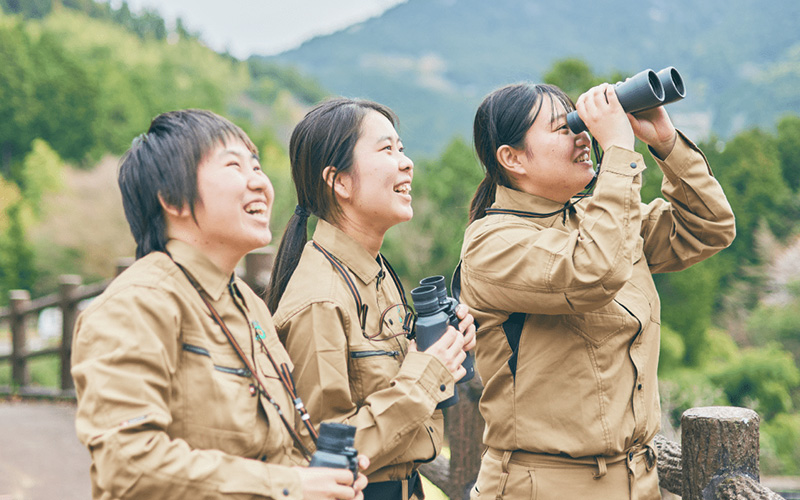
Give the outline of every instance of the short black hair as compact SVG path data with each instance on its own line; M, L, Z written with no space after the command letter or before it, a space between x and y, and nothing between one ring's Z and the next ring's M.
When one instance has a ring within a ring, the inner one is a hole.
M228 120L210 111L193 109L164 112L153 119L147 132L134 139L130 148L124 155L121 161L118 178L126 218L137 246L136 259L140 258L154 251L165 251L167 240L165 215L160 200L169 205L177 207L189 206L193 217L195 205L198 196L197 183L197 169L208 153L220 145L226 145L229 140L241 140L254 155L258 150L243 130Z

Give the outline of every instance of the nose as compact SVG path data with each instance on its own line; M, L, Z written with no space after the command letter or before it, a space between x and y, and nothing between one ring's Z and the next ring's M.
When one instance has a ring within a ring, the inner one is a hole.
M413 161L408 157L404 155L406 154L402 154L402 157L399 163L399 166L400 170L404 171L409 170L407 171L412 171L414 166Z
M266 196L268 201L271 202L274 197L274 191L271 183L267 175L259 169L257 170L253 170L248 179L248 188L254 191L263 192Z
M587 131L583 131L576 135L575 142L576 146L581 147L587 147L591 144L591 140L589 135Z

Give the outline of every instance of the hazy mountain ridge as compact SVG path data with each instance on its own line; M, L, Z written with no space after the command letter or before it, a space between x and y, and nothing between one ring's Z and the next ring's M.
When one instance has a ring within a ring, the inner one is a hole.
M673 115L701 133L713 132L723 137L749 126L773 127L777 117L786 112L800 112L800 94L795 83L800 75L800 36L795 25L800 16L800 2L786 0L764 3L742 0L702 2L650 0L634 4L620 0L601 2L548 2L513 0L411 0L387 10L384 14L331 35L311 39L300 47L270 58L294 65L319 80L322 85L337 94L371 98L392 106L401 117L403 134L412 149L435 155L454 133L469 134L472 115L481 98L494 87L520 80L539 81L555 60L576 56L587 61L598 74L616 69L632 73L648 67L656 69L675 65L685 78L689 94L687 101L670 106Z

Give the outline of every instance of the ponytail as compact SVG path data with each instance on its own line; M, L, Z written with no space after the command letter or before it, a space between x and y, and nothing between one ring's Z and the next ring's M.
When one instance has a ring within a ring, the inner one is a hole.
M479 219L485 216L485 211L495 202L496 189L497 185L494 180L488 175L486 175L479 185L471 202L470 208L469 219L470 224Z
M279 246L271 276L267 297L267 307L273 315L299 262L304 247L307 242L307 228L308 214L296 209L294 214L290 219Z

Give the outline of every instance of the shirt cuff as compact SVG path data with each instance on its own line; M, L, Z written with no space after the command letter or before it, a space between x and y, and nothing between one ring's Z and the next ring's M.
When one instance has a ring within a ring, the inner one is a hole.
M243 474L240 480L232 481L227 484L220 486L220 493L246 493L263 496L270 499L283 500L303 500L303 491L300 476L296 470L289 466L273 464L268 464L255 460L247 460L244 465L249 469L247 474Z
M455 382L453 377L441 361L433 355L422 352L410 352L404 360L396 377L397 380L408 379L416 382L432 399L436 404L453 396L455 392Z
M650 149L650 151L659 167L667 178L672 184L676 184L683 176L687 170L699 164L704 164L710 175L713 175L704 154L692 141L685 136L682 132L678 131L678 138L670 154L663 160L659 159Z
M612 146L608 150L604 152L601 164L601 172L611 172L624 176L633 177L646 169L644 159L640 153L616 146Z

